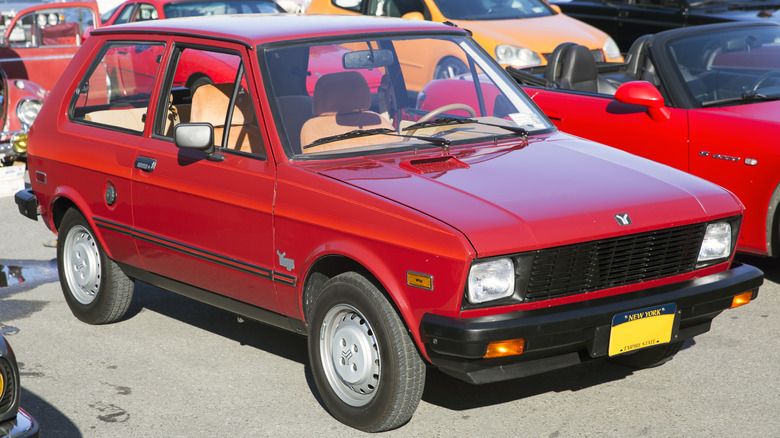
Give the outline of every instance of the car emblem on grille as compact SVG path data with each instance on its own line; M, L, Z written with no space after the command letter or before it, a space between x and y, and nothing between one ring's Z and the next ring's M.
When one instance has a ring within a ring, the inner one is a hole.
M618 223L622 226L631 225L631 219L628 213L625 213L621 214L615 214L614 216Z

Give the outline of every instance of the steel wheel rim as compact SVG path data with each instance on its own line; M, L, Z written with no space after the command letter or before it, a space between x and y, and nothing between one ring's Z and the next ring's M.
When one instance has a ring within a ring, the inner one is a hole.
M319 346L321 362L329 384L340 399L350 406L359 407L367 404L375 397L380 379L380 359L378 342L368 322L357 309L344 303L330 309L325 316L320 332Z
M101 266L99 250L96 242L89 230L79 225L70 229L66 237L63 252L63 263L64 273L71 295L80 303L86 305L91 304L97 296L100 287L101 277Z

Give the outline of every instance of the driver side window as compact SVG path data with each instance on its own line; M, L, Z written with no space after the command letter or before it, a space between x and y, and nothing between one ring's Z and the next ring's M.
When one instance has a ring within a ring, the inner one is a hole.
M239 54L212 51L198 48L184 47L178 49L178 60L170 90L167 112L163 111L166 119L158 124L158 134L172 139L175 126L181 123L191 123L210 124L213 130L213 143L216 148L254 154L265 158L265 150L252 96L249 89L242 59ZM220 67L209 72L210 76L198 69L207 65L216 65Z

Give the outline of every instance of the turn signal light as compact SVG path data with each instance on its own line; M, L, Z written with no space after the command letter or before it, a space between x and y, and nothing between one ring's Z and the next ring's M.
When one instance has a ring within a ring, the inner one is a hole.
M487 351L483 358L493 358L519 355L523 353L525 341L524 339L516 339L514 340L501 341L490 343L487 348Z
M749 303L752 299L753 291L749 291L738 295L733 298L731 308L735 308Z
M12 137L11 141L14 149L16 153L22 154L27 151L27 134L17 134Z

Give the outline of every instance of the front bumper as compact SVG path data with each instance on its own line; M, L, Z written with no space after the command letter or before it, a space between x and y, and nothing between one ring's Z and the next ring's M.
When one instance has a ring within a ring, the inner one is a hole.
M621 313L674 302L677 307L671 342L678 342L708 331L713 318L730 307L735 296L753 290L752 299L757 297L759 287L763 282L763 272L754 267L735 262L730 270L705 277L610 297L551 307L478 318L464 319L427 314L422 319L421 330L427 354L431 361L444 372L471 383L485 383L523 377L578 364L588 360L607 356L612 318ZM521 355L494 359L483 359L489 342L525 338L525 349Z
M0 423L0 436L7 438L34 438L40 436L40 427L38 422L30 415L20 408L17 414L16 419L5 423Z

